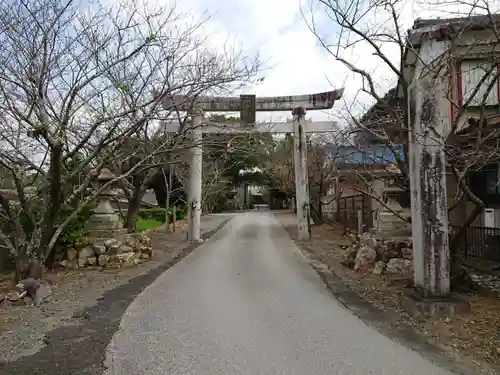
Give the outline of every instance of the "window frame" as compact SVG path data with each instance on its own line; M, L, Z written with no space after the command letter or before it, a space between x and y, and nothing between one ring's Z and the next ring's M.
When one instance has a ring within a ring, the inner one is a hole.
M466 101L464 97L463 71L463 63L466 62L489 63L486 60L478 58L472 58L468 59L463 59L457 63L457 77L458 105L463 106ZM484 104L485 107L494 107L500 105L500 77L497 77L496 88L496 103L492 104ZM477 104L473 102L468 105L468 107L473 108L480 108L482 104ZM500 70L500 64L497 64L496 69L498 73ZM483 83L483 84L487 84L487 81ZM491 89L495 91L495 88Z

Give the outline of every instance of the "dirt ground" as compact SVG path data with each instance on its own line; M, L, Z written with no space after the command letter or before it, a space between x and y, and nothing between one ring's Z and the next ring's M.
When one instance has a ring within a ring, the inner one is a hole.
M403 329L412 328L426 339L455 356L470 363L482 374L500 374L500 301L499 296L492 293L480 294L466 294L459 296L471 302L471 312L451 318L433 319L423 322L418 322L411 318L401 307L399 298L409 280L360 273L339 264L344 251L338 245L346 245L350 242L343 236L341 228L324 224L312 227L312 240L307 242L296 241L299 246L311 258L326 264L333 273L350 289L384 313L394 326ZM295 218L288 214L276 215L291 236L296 240L296 229Z

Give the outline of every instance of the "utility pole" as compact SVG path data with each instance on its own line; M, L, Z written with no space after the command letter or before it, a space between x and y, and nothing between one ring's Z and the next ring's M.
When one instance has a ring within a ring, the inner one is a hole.
M306 132L304 127L306 110L302 107L298 107L293 109L292 113L293 117L294 133L294 168L296 191L297 210L298 230L298 240L310 240L309 223L310 214L309 195L308 170L307 167L307 151Z

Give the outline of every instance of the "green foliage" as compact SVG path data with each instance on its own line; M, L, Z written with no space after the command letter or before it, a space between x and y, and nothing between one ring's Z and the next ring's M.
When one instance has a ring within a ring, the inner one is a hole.
M137 232L141 232L146 230L155 228L160 226L164 223L163 222L150 219L138 219L136 223L136 230Z
M59 236L57 242L58 245L69 246L82 242L87 234L86 225L92 213L92 208L84 208L76 217L71 220ZM21 223L28 238L32 236L37 224L41 220L44 213L44 208L40 201L37 205L32 206L30 213L23 212L21 215ZM67 206L61 209L57 218L54 230L61 224L74 212L75 208Z
M162 208L154 208L150 209L146 209L140 210L138 214L139 218L146 220L153 220L158 221L164 223L166 215L166 210ZM187 217L187 205L176 207L176 220L181 220ZM173 222L173 210L171 207L168 211L169 222Z
M149 43L156 40L156 33L155 33L151 31L147 38L146 39L146 43Z
M116 88L123 93L127 94L130 90L130 86L121 82L119 82L116 84Z
M88 208L84 208L76 217L72 219L66 227L61 234L58 239L58 243L65 246L68 246L80 243L84 240L88 233L86 229L87 222L92 214L92 209ZM57 221L56 227L61 224L71 215L75 208L67 206L61 209Z

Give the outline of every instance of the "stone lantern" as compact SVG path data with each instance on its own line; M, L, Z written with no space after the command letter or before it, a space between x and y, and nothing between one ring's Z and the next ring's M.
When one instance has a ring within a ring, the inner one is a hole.
M116 194L110 184L99 193L97 197L98 204L88 222L89 237L95 242L100 240L104 241L107 239L119 237L126 233L126 229L123 229L123 223L120 217L114 209L112 205L112 199ZM97 189L100 189L115 178L114 174L108 169L104 167L97 178Z

